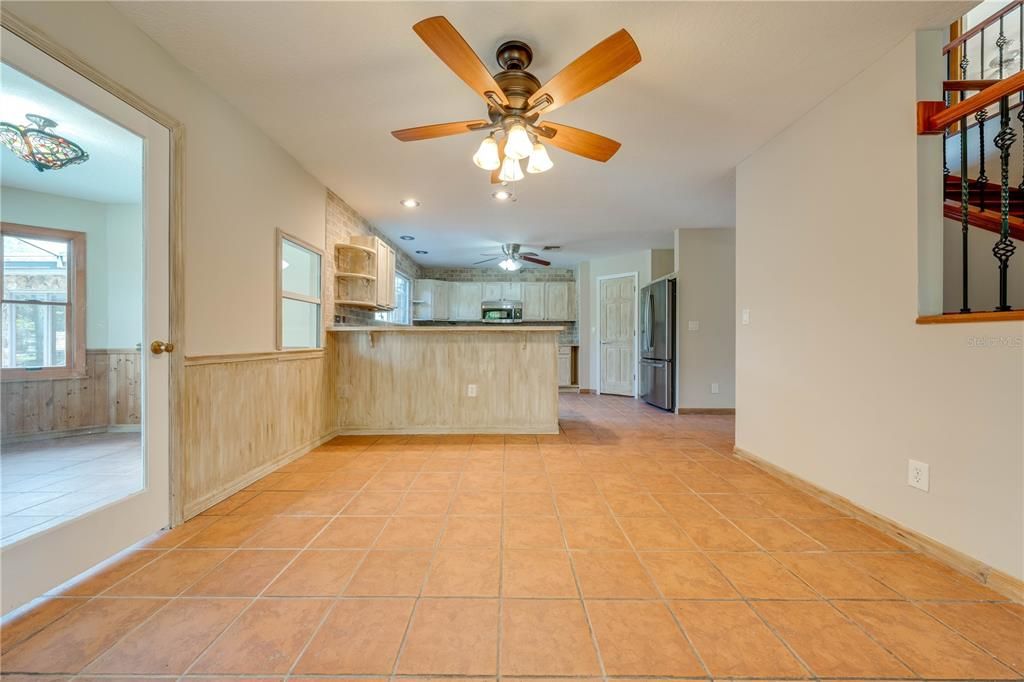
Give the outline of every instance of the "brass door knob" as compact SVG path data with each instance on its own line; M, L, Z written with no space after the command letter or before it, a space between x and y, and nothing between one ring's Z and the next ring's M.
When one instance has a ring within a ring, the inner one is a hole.
M156 340L151 343L150 348L151 352L158 355L165 352L169 353L173 351L175 347L173 343Z

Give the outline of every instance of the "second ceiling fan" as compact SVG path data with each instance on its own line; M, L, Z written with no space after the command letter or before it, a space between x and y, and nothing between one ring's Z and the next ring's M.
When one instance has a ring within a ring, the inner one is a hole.
M445 17L437 16L419 22L412 28L434 53L486 102L489 118L431 125L392 131L395 137L404 142L437 138L475 131L489 132L472 159L478 167L491 171L491 182L516 182L524 177L520 162L528 158L527 173L545 172L553 165L542 142L595 161L606 162L617 152L621 143L592 132L549 121L539 122L540 117L588 93L620 75L641 61L640 52L626 29L619 30L584 53L544 84L527 71L533 56L531 48L521 41L506 41L497 50L497 60L503 70L493 76L465 40Z

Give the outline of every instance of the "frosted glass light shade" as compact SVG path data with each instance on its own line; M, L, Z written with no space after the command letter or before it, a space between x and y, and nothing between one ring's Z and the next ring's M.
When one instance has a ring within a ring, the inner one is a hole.
M522 263L516 260L510 259L512 258L507 258L499 263L499 267L507 271L516 271L522 267Z
M528 133L523 125L519 124L514 124L509 128L504 152L506 156L515 160L519 160L528 157L532 153L533 145Z
M489 171L497 170L501 164L499 156L497 143L493 136L487 136L481 143L473 158L473 163L480 168Z
M526 172L531 174L542 173L552 168L554 164L551 160L544 146L538 142L533 147L527 167Z
M504 160L498 178L504 182L517 182L523 179L524 175L520 165L520 161L507 156Z

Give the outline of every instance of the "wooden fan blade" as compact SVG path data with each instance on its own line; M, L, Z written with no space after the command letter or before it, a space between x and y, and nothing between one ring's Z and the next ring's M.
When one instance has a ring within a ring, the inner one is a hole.
M501 182L499 176L501 168L500 167L490 172L490 184L500 184ZM503 136L498 141L498 152L499 159L504 159L504 151L506 142L506 138Z
M496 256L491 258L490 258L473 263L475 264L473 265L477 265L485 263L490 262L497 259L503 257L501 256Z
M521 260L536 264L541 265L546 267L551 265L551 262L549 261L520 254Z
M542 127L550 128L555 131L554 137L544 139L544 141L566 151L600 162L606 162L616 153L621 146L619 142L588 131L561 124L545 121Z
M404 129L394 131L390 133L399 140L404 142L431 139L471 132L474 126L483 125L488 125L488 121L478 120L465 121L437 124Z
M622 29L599 43L564 68L546 83L530 97L529 104L533 105L546 94L554 100L543 111L550 112L584 95L625 72L641 61L641 56L637 46L626 29Z
M484 64L461 35L444 16L438 16L423 20L414 25L413 29L432 51L461 79L485 100L489 101L486 96L487 91L495 93L502 103L507 105L508 101L504 93Z

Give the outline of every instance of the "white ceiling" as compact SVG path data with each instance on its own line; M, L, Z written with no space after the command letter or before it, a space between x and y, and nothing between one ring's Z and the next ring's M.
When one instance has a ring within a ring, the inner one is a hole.
M232 102L317 177L390 236L414 235L410 246L431 252L416 259L426 265L467 265L501 241L564 246L552 259L558 266L633 249L671 247L673 229L734 225L734 169L737 163L917 28L942 26L974 2L746 2L620 3L190 2L131 2L114 4L164 48ZM495 203L487 175L470 162L481 134L402 144L390 136L391 129L484 117L484 104L431 53L410 28L416 21L435 15L446 15L491 69L498 71L493 52L504 39L525 39L535 52L530 70L543 81L600 40L622 27L630 31L644 56L641 65L554 114L551 119L618 139L624 146L609 163L600 164L551 148L555 169L521 182L518 203ZM418 197L424 205L412 211L398 205L403 197Z
M42 115L58 122L55 132L79 144L89 155L88 161L58 170L41 172L18 157L5 146L0 145L0 179L4 186L105 203L139 203L142 195L142 141L134 134L6 64L0 66L0 120L20 125L26 124L25 115L30 113Z

